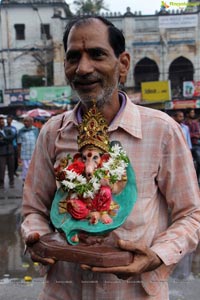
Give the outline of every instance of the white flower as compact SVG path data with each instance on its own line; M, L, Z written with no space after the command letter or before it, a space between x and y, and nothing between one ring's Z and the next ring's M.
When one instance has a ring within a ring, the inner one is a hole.
M94 194L92 191L89 190L85 192L84 191L83 198L92 198L93 200Z
M66 170L66 176L65 176L67 179L72 181L73 180L77 177L77 173L73 171L69 170Z
M86 178L81 175L77 175L76 179L79 183L84 184L86 184L87 181Z
M74 189L76 185L72 182L70 181L65 180L61 182L63 183L62 184L69 189Z
M95 176L93 177L91 177L93 178L89 181L93 184L94 192L97 192L99 189L101 185L98 179L99 178L96 178Z
M117 143L116 145L115 145L111 148L111 152L110 153L111 157L114 157L112 158L119 156L122 151L121 145L120 147Z

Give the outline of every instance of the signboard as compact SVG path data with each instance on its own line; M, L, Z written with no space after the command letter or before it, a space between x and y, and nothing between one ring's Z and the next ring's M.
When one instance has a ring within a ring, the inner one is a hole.
M54 86L50 87L34 87L30 88L30 101L36 101L40 102L44 104L61 105L66 104L70 104L71 94L71 87L69 86L62 86L56 87L58 86Z
M0 90L0 104L4 103L3 102L3 92L4 91Z
M190 14L186 14L188 15L177 15L159 16L159 27L160 29L167 28L176 28L193 27L197 27L198 21L198 15Z
M168 102L165 105L165 109L179 109L194 108L194 109L196 108L200 108L200 100L196 100L192 99L193 100L176 100Z
M11 104L15 104L20 103L24 101L29 100L29 89L26 89L21 88L17 89L7 89L5 90L5 94L6 102Z
M187 81L183 82L183 95L185 98L200 97L200 81Z
M154 81L150 82L143 82L142 85L142 99L143 101L152 102L162 102L171 100L171 88L170 81Z

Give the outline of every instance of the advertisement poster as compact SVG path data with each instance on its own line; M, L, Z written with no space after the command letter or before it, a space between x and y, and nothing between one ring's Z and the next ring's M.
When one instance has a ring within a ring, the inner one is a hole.
M183 83L183 96L186 98L199 97L200 95L200 81L186 81L184 82Z
M159 102L170 101L171 99L171 86L170 81L153 81L149 82L143 82L142 85L142 100L148 102Z
M25 101L28 101L29 99L29 89L26 89L21 88L17 89L7 89L5 90L5 94L6 102L9 104L19 104Z
M69 86L54 86L50 87L34 87L30 88L30 101L34 101L40 102L46 105L57 105L57 106L65 104L70 104L71 100L71 87Z

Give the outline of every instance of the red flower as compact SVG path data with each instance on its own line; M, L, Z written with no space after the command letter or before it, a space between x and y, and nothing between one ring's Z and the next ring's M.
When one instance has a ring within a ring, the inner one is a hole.
M62 181L66 179L65 176L66 176L66 172L64 171L62 171L56 174L56 178L57 180Z
M76 173L80 175L84 172L85 168L85 164L83 162L79 161L76 161L74 162L67 167L67 170L76 172Z

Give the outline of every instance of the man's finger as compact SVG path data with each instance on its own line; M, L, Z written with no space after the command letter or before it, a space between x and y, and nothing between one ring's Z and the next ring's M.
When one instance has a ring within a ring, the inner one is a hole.
M134 252L140 254L146 254L148 250L148 248L147 247L143 245L139 245L135 243L130 241L120 240L118 242L118 246L122 249L128 251Z
M92 267L91 271L96 272L109 273L118 274L122 273L120 274L124 273L126 274L130 273L129 268L128 270L127 266L121 266L117 267Z
M48 265L49 264L51 265L55 263L55 260L51 258L44 258L39 256L32 252L30 252L31 257L32 261L40 263L44 265Z

